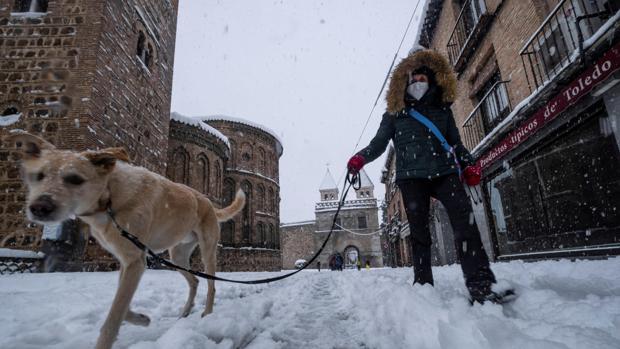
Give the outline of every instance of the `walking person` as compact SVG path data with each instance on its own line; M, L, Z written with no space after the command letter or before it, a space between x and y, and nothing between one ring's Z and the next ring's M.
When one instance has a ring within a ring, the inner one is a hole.
M317 267L319 273L321 270L321 262L319 261L317 261Z
M448 212L454 232L457 255L460 261L471 302L481 303L485 301L502 302L502 294L494 293L491 286L497 281L490 268L489 261L481 240L479 231L473 219L472 206L460 179L471 185L477 185L480 180L480 168L476 166L470 154L462 143L450 107L456 96L456 77L448 61L435 50L414 49L398 65L393 72L387 94L387 110L383 117L377 133L368 146L349 159L348 168L351 173L358 173L363 166L379 157L385 150L390 140L394 142L396 162L396 182L401 191L412 233L412 251L414 274L414 284L434 284L431 266L431 237L429 227L429 209L431 196L441 201ZM453 148L453 152L447 152L435 133L415 116L420 114L432 122Z

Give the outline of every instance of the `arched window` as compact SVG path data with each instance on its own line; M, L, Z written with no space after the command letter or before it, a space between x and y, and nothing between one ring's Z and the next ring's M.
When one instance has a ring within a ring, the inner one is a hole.
M198 165L198 171L197 176L199 181L198 186L199 190L206 194L210 194L210 170L208 157L203 153L198 155L197 167Z
M242 215L242 239L244 243L251 243L252 221L251 208L253 200L252 199L252 187L251 183L247 181L243 181L241 184L241 188L246 196L246 204L244 207Z
M189 184L189 175L188 177L189 169L189 154L182 147L178 147L173 154L172 169L171 179L176 182L185 184Z
M261 247L266 247L267 245L267 241L266 237L265 226L262 222L258 222L257 226L258 236L258 245Z
M18 111L17 107L13 106L11 106L6 108L5 108L0 116L8 116L18 114L19 111Z
M220 162L219 160L216 160L215 165L215 197L219 198L222 194L222 174Z
M247 169L251 169L252 167L253 155L253 149L252 147L249 143L245 142L241 145L241 161L243 165L243 167Z
M222 223L221 234L221 242L223 246L233 246L234 244L235 222L232 220Z
M235 141L231 139L229 139L230 149L231 150L230 154L229 165L228 167L233 169L237 168L237 146Z
M154 51L152 43L150 42L143 29L139 29L138 34L138 38L136 46L136 55L143 63L146 68L150 69L153 63ZM140 24L139 26L141 27L144 25Z
M257 188L257 195L256 199L257 211L262 212L264 212L265 208L265 190L263 185L259 184Z
M275 246L275 231L274 226L273 224L269 224L268 240L268 244L269 248L274 248Z
M230 178L226 178L224 181L223 186L223 193L222 197L224 206L225 205L229 205L233 200L235 196L236 190L236 185L234 181Z
M15 0L15 4L13 12L29 12L42 13L47 12L48 4L48 0Z
M259 169L259 173L264 174L265 174L266 168L266 155L264 149L261 147L259 147L258 150L258 155Z
M268 190L267 203L266 208L267 206L267 212L272 213L274 212L275 207L273 206L274 198L274 192L272 188L269 188Z

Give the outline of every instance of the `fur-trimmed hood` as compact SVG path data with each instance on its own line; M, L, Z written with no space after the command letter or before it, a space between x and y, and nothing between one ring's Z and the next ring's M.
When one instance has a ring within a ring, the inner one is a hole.
M442 90L441 100L445 103L453 103L456 97L456 90L457 80L452 68L446 58L436 51L432 50L420 50L410 54L399 63L393 71L390 82L386 98L387 104L387 111L391 113L396 113L405 108L405 104L404 97L408 82L408 73L422 66L426 66L435 72L435 77L438 85Z

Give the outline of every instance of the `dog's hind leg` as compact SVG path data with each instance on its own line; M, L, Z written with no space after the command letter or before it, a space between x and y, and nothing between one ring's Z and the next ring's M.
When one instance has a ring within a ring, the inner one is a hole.
M179 244L170 249L169 252L172 262L185 268L190 268L190 257L197 244L197 240L192 242ZM188 283L189 287L189 295L180 317L187 317L190 313L193 307L199 281L196 277L189 273L184 271L178 271L184 276Z
M198 231L197 234L202 259L206 274L215 275L217 262L217 242L219 239L219 223L214 219L212 220L207 220L207 224L204 224L199 228L203 231ZM216 291L214 280L207 280L208 286L208 290L205 310L202 314L203 317L213 312L214 299Z
M127 264L122 265L122 272L118 288L108 315L100 331L96 346L97 349L107 349L111 348L118 334L122 321L126 317L129 306L146 266L145 256L143 255L134 259Z

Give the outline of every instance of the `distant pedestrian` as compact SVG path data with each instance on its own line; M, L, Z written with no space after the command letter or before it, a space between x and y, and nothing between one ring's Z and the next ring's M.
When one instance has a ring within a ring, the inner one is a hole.
M335 258L336 270L341 271L343 270L343 261L344 263L343 257L339 254L337 254Z
M371 261L367 260L365 266L366 270L370 270L370 262Z
M361 261L358 259L356 263L356 265L359 272L361 269Z
M321 270L321 262L319 261L317 261L317 268L320 273Z

